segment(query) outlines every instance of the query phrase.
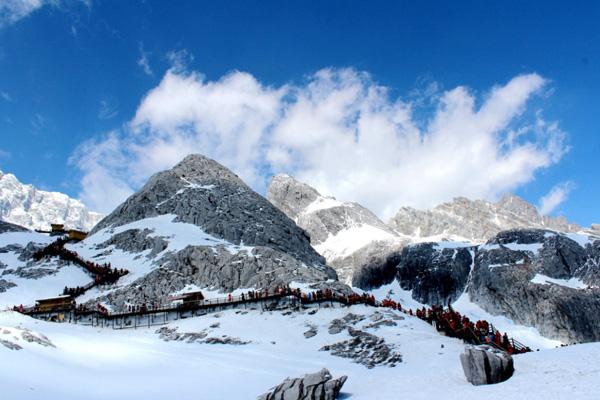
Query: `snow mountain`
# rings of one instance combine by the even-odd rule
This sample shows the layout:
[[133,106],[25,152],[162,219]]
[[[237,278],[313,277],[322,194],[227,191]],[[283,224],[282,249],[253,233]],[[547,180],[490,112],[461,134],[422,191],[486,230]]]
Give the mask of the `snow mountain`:
[[96,225],[86,240],[69,248],[87,259],[102,263],[110,263],[113,267],[126,269],[131,272],[119,280],[117,287],[90,291],[85,297],[94,301],[99,299],[115,309],[122,309],[132,302],[164,303],[173,293],[194,289],[227,293],[247,288],[272,288],[286,284],[308,284],[325,285],[345,292],[349,288],[338,283],[336,273],[311,246],[308,235],[283,213],[249,187],[232,172],[215,161],[200,155],[190,155],[170,170],[157,173],[139,190]]
[[536,207],[515,195],[507,194],[495,203],[484,200],[470,200],[463,197],[456,198],[450,202],[441,204],[430,210],[420,210],[410,207],[402,207],[389,222],[389,226],[397,232],[411,237],[418,238],[440,235],[447,237],[453,235],[459,236],[475,242],[481,243],[486,241],[502,231],[519,228],[531,228],[546,229],[563,232],[579,232],[582,228],[576,224],[568,222],[564,217],[552,217],[540,215]]
[[332,197],[323,196],[314,188],[287,175],[281,174],[274,176],[267,190],[267,199],[310,234],[311,243],[318,252],[325,257],[329,265],[335,268],[341,280],[350,283],[355,271],[373,257],[387,253],[402,246],[409,242],[406,237],[397,233],[366,208],[357,203],[341,202]]
[[89,231],[104,215],[89,210],[79,200],[73,199],[64,194],[57,192],[50,192],[39,190],[31,185],[21,183],[13,174],[5,174],[0,170],[0,219],[31,229],[49,229],[51,223],[62,223],[71,228]]
[[[594,362],[600,352],[597,343],[548,350],[562,343],[600,341],[600,241],[593,226],[586,234],[522,228],[499,232],[482,244],[420,237],[398,233],[359,204],[337,202],[286,176],[276,177],[268,190],[269,201],[253,191],[232,172],[209,158],[193,154],[171,169],[152,176],[146,185],[98,223],[85,240],[65,247],[87,260],[130,271],[114,284],[96,285],[76,300],[93,308],[99,303],[114,311],[126,311],[129,305],[150,304],[163,305],[175,295],[200,289],[207,298],[288,284],[304,289],[329,288],[346,293],[350,289],[336,280],[336,273],[313,247],[321,250],[341,274],[347,272],[334,263],[347,259],[353,282],[361,282],[378,299],[390,298],[413,310],[427,304],[449,304],[474,321],[483,319],[539,351],[515,356],[516,374],[505,383],[473,387],[465,378],[458,359],[465,343],[439,333],[424,320],[398,310],[364,305],[343,306],[327,302],[294,308],[242,305],[166,320],[157,328],[154,313],[127,317],[144,321],[133,329],[42,321],[11,311],[0,311],[0,357],[12,368],[5,368],[0,375],[3,391],[9,398],[120,399],[143,396],[148,399],[179,398],[254,398],[285,379],[328,368],[336,376],[347,376],[340,398],[406,398],[491,399],[520,398],[527,387],[527,398],[570,397],[589,399],[597,397],[599,374]],[[81,267],[57,257],[33,257],[36,252],[53,242],[55,238],[0,220],[0,308],[33,304],[35,299],[57,296],[64,287],[86,286],[92,279]],[[66,389],[57,383],[67,378],[79,383]],[[232,376],[241,377],[232,386]]]
[[458,304],[469,309],[476,308],[492,315],[507,317],[516,323],[534,328],[547,337],[569,343],[600,340],[600,288],[600,236],[595,225],[586,230],[561,218],[542,217],[535,207],[516,196],[508,195],[495,203],[458,198],[428,211],[403,207],[387,225],[366,209],[355,203],[344,203],[321,195],[313,188],[286,175],[279,175],[273,178],[268,190],[268,199],[286,213],[311,235],[312,244],[344,278],[355,287],[367,290],[398,284],[410,300],[422,304]]

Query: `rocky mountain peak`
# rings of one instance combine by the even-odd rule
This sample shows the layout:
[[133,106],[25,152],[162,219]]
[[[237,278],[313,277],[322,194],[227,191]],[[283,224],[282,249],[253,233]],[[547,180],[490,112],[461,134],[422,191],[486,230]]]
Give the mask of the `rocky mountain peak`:
[[399,236],[373,213],[358,203],[342,202],[332,197],[323,196],[314,188],[287,175],[277,175],[272,180],[267,192],[267,197],[269,201],[291,218],[295,220],[298,225],[310,234],[312,244],[319,253],[324,256],[329,264],[335,268],[340,279],[350,282],[356,269],[361,269],[367,259],[391,248],[396,248],[401,240]]
[[322,197],[318,191],[309,185],[305,184],[286,174],[278,174],[273,177],[267,191],[267,196],[268,200],[292,219],[296,220],[302,211],[306,209],[309,205],[319,198]]
[[461,197],[456,198],[449,202],[441,204],[430,210],[419,210],[409,207],[402,207],[393,218],[389,221],[389,225],[399,233],[411,236],[422,237],[441,235],[462,237],[475,242],[484,242],[495,235],[504,230],[519,228],[534,228],[547,229],[565,232],[576,232],[582,229],[576,224],[570,223],[563,217],[552,217],[540,215],[536,207],[516,195],[508,194],[496,202],[483,200],[471,200]]
[[176,177],[196,183],[205,183],[213,181],[229,181],[241,186],[246,186],[244,182],[234,173],[214,160],[199,154],[190,154],[170,170],[165,172]]
[[536,207],[520,197],[513,194],[504,194],[496,204],[496,206],[500,208],[505,210],[510,211],[518,215],[531,219],[539,219],[540,215]]
[[230,170],[213,160],[201,155],[194,154],[187,157],[171,169],[153,175],[142,189],[135,193],[98,224],[91,233],[94,234],[105,228],[122,226],[133,222],[164,215],[174,215],[173,223],[181,222],[196,225],[208,234],[236,245],[257,246],[265,246],[292,255],[306,264],[324,264],[323,258],[317,254],[311,246],[309,236],[284,214],[265,199],[250,188]]

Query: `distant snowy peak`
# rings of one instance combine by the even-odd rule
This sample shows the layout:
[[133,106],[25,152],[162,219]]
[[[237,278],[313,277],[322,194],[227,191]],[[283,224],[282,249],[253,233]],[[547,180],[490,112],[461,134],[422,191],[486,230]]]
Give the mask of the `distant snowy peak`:
[[339,201],[332,197],[323,196],[314,188],[287,175],[276,175],[270,184],[267,193],[268,200],[285,213],[310,235],[313,247],[336,269],[341,280],[349,281],[353,275],[355,267],[360,267],[363,259],[367,258],[373,253],[384,249],[394,248],[402,244],[403,238],[395,232],[369,210],[359,204]]
[[349,240],[354,241],[358,239],[351,234],[355,230],[357,235],[367,239],[369,232],[374,233],[377,239],[398,237],[398,235],[369,210],[359,204],[339,201],[332,197],[321,195],[317,190],[306,184],[299,181],[288,175],[281,174],[274,176],[267,190],[267,199],[274,205],[285,213],[310,234],[313,247],[329,241],[335,236],[342,234]]
[[62,193],[42,191],[29,184],[23,184],[12,174],[5,174],[0,171],[0,219],[31,229],[48,229],[51,223],[63,223],[68,227],[76,229],[89,230],[104,216],[88,210],[80,201],[73,199]]
[[579,232],[582,228],[576,224],[570,223],[563,217],[556,218],[540,215],[538,211],[534,206],[517,196],[513,195],[505,195],[496,203],[483,200],[471,200],[461,197],[455,198],[453,201],[441,204],[430,210],[418,210],[411,207],[402,207],[388,223],[396,232],[410,236],[423,237],[438,235],[454,235],[463,237],[476,242],[483,242],[504,230],[520,228],[534,228],[547,229],[564,232]]

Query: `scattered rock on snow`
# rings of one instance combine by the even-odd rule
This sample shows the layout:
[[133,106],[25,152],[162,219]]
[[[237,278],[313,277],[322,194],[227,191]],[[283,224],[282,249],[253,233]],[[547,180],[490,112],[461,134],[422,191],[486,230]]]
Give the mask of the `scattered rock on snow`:
[[463,370],[468,381],[474,385],[481,385],[499,383],[507,380],[514,374],[514,366],[512,357],[506,353],[489,346],[467,346],[464,352],[460,355],[460,359]]
[[328,331],[331,334],[337,334],[341,332],[351,325],[353,325],[365,319],[365,316],[351,313],[349,313],[341,319],[335,319],[331,321]]
[[197,332],[186,332],[182,333],[177,331],[177,328],[161,327],[156,332],[159,336],[159,338],[165,341],[185,341],[189,343],[220,344],[243,345],[251,343],[250,341],[246,341],[241,339],[224,335],[220,337],[208,337],[208,330],[207,329]]
[[370,328],[374,329],[378,329],[382,326],[397,326],[397,323],[389,319],[383,319],[378,321],[364,326],[364,329],[370,329]]
[[26,329],[22,331],[21,336],[24,340],[30,343],[36,343],[45,347],[56,347],[45,335],[41,334],[38,333],[37,335]]
[[323,368],[322,370],[316,373],[304,375],[302,378],[287,378],[279,385],[273,388],[268,392],[258,397],[258,400],[313,400],[311,399],[336,400],[342,387],[347,380],[347,376],[342,376],[336,379],[332,379],[332,375],[327,369]]
[[0,293],[2,293],[6,291],[11,288],[16,286],[17,285],[12,282],[8,281],[4,279],[0,279]]
[[309,328],[310,329],[305,332],[304,333],[305,338],[308,338],[306,339],[313,337],[317,335],[317,327],[314,325],[308,325]]
[[353,328],[349,326],[348,331],[352,338],[347,340],[330,345],[323,346],[320,351],[330,351],[332,355],[351,359],[356,363],[364,365],[369,369],[379,365],[385,365],[393,367],[398,363],[402,362],[402,358],[401,354],[394,351],[392,347],[386,343],[384,339],[372,334],[359,330]]
[[251,343],[251,341],[246,341],[238,338],[226,336],[226,335],[221,336],[223,337],[210,337],[203,341],[202,342],[202,343],[211,344],[220,344],[239,345],[243,345]]
[[21,346],[17,344],[7,340],[0,339],[0,344],[1,344],[11,350],[21,350],[22,348]]

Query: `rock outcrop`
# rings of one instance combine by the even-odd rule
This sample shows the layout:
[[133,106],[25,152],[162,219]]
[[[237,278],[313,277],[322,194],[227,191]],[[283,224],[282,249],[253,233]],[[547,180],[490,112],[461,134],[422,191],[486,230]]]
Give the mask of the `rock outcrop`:
[[514,365],[512,357],[506,353],[488,346],[467,346],[464,351],[460,356],[460,361],[467,381],[476,386],[503,382],[509,379],[514,373]]
[[324,368],[318,372],[305,375],[299,378],[286,378],[283,382],[266,393],[258,397],[258,400],[332,400],[337,399],[342,387],[347,380],[347,376],[342,376],[336,379],[333,378],[329,370]]
[[24,232],[28,231],[28,229],[19,225],[18,225],[8,222],[0,220],[0,235],[1,233],[10,232]]
[[515,229],[501,232],[484,244],[476,246],[461,242],[443,242],[408,245],[403,250],[390,253],[355,275],[352,283],[363,288],[373,287],[375,283],[389,283],[395,278],[403,289],[410,291],[413,299],[423,304],[444,305],[453,304],[463,293],[468,292],[470,300],[491,314],[505,316],[520,324],[537,328],[544,336],[568,343],[596,341],[600,340],[600,238],[581,234],[563,233],[538,229]]

